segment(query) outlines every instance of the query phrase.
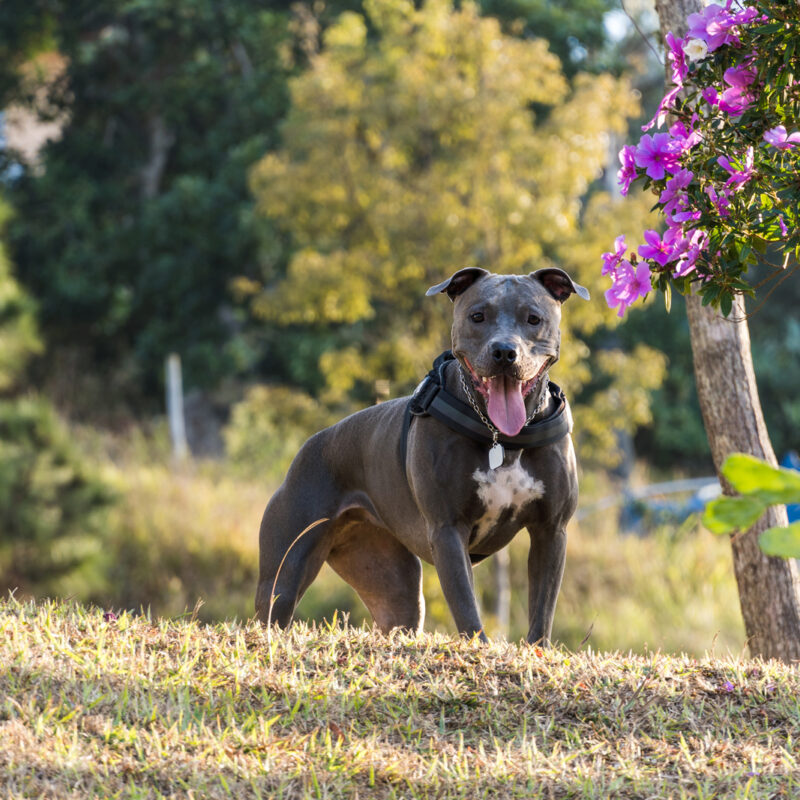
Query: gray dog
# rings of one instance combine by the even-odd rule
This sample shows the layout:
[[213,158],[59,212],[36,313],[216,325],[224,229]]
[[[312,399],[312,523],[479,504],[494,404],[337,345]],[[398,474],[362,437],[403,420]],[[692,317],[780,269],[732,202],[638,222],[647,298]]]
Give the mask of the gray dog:
[[[531,544],[528,559],[529,593],[529,642],[548,643],[565,561],[566,525],[576,507],[578,486],[569,407],[560,389],[547,380],[547,370],[559,357],[561,305],[573,292],[588,300],[588,292],[560,269],[542,269],[527,275],[501,275],[467,267],[426,293],[445,293],[453,302],[452,353],[443,354],[411,398],[400,398],[362,410],[311,437],[296,456],[283,483],[267,505],[260,530],[260,574],[255,603],[258,619],[288,626],[296,605],[325,562],[356,590],[382,632],[397,627],[420,631],[424,617],[421,559],[434,564],[455,623],[462,635],[485,637],[473,586],[472,566],[507,545],[521,528],[528,528]],[[320,518],[328,519],[295,541],[299,533]]]

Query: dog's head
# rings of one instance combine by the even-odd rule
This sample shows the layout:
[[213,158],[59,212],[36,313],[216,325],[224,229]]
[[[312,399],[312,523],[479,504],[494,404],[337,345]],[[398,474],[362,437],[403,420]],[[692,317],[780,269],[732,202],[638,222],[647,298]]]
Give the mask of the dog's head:
[[467,268],[458,271],[445,281],[430,288],[426,294],[446,293],[454,303],[454,320],[452,330],[452,351],[469,374],[476,389],[484,399],[489,417],[498,430],[511,437],[518,434],[526,421],[525,397],[535,390],[543,376],[559,357],[561,305],[573,294],[589,300],[589,291],[574,282],[565,271],[555,268],[541,269],[526,275],[498,275],[479,268]]

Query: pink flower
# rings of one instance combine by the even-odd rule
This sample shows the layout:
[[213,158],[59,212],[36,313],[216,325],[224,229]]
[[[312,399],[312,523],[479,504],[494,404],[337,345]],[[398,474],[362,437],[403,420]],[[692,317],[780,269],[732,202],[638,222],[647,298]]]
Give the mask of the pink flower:
[[651,279],[651,272],[649,266],[645,263],[639,263],[636,269],[635,277],[629,284],[630,291],[634,296],[634,300],[647,295],[652,290]]
[[605,291],[604,295],[609,308],[614,308],[619,306],[618,312],[618,316],[622,317],[626,308],[633,300],[630,296],[630,290],[629,285],[634,276],[633,267],[629,261],[623,261],[618,265],[618,269],[613,278],[613,285]]
[[620,235],[615,240],[615,249],[613,253],[607,252],[602,254],[603,266],[601,273],[603,275],[614,275],[627,249],[624,235]]
[[637,176],[635,157],[636,148],[632,145],[626,145],[619,151],[619,159],[622,166],[617,174],[617,181],[620,186],[620,191],[623,196],[627,195],[632,182]]
[[681,169],[668,181],[665,188],[659,196],[659,203],[663,204],[663,210],[670,226],[682,223],[690,219],[698,219],[701,211],[690,209],[688,198],[686,190],[695,175],[690,170]]
[[697,257],[693,261],[688,258],[683,259],[678,262],[674,271],[673,272],[673,277],[678,278],[683,277],[692,272],[695,269]]
[[681,198],[681,206],[675,210],[667,220],[668,226],[680,225],[688,221],[695,221],[701,219],[702,213],[699,209],[692,210],[688,203],[688,198]]
[[712,86],[709,86],[702,90],[701,94],[703,98],[707,103],[713,107],[717,105],[719,101],[719,94],[716,88]]
[[691,232],[683,241],[681,249],[682,251],[681,256],[673,272],[673,277],[682,277],[688,274],[694,270],[698,259],[700,255],[707,245],[708,237],[707,232],[697,229]]
[[694,176],[693,172],[687,169],[679,169],[667,182],[665,188],[661,193],[659,197],[659,202],[663,204],[667,204],[671,202],[679,191],[686,189]]
[[688,67],[685,60],[685,54],[683,48],[685,43],[683,39],[676,38],[672,32],[668,32],[665,38],[668,50],[667,56],[672,65],[672,71],[671,76],[673,84],[681,87],[688,73]]
[[678,120],[669,128],[669,132],[675,142],[675,147],[683,153],[694,147],[698,143],[703,140],[702,133],[693,129],[699,118],[695,113],[691,121],[691,131],[688,131],[682,120]]
[[730,87],[723,92],[719,99],[719,106],[722,111],[732,116],[739,116],[754,102],[754,94],[747,88],[754,82],[756,75],[755,71],[742,67],[733,67],[727,69],[724,74],[724,80]]
[[739,40],[732,30],[735,25],[734,19],[724,7],[712,3],[705,7],[702,12],[689,15],[687,19],[689,28],[687,36],[705,41],[708,46],[708,51],[712,52],[724,44],[738,44]]
[[668,50],[667,56],[671,64],[671,79],[674,86],[662,99],[654,116],[646,125],[642,126],[642,131],[647,131],[656,125],[661,126],[670,110],[675,99],[682,88],[685,79],[688,73],[688,69],[683,48],[684,40],[676,37],[669,31],[666,36],[666,42]]
[[713,186],[709,185],[704,190],[707,195],[716,209],[720,217],[726,218],[730,216],[730,212],[727,210],[730,204],[729,198],[732,193],[727,189],[723,187],[718,195]]
[[732,164],[727,157],[723,156],[719,157],[717,161],[730,175],[725,184],[726,187],[733,187],[731,191],[735,191],[739,189],[752,178],[754,157],[753,147],[752,146],[747,149],[743,169],[738,169]]
[[[732,25],[745,25],[750,23],[758,17],[758,10],[750,6],[745,8],[733,15],[732,14],[731,21]],[[766,21],[766,16],[762,19]]]
[[723,76],[725,81],[729,86],[743,89],[751,85],[756,77],[756,71],[743,66],[740,67],[731,67],[725,70]]
[[652,136],[645,134],[642,138],[635,152],[635,161],[638,166],[645,169],[647,175],[655,180],[662,180],[667,172],[674,173],[679,169],[678,158],[678,149],[668,133],[659,133]]
[[651,291],[650,270],[646,263],[640,263],[635,270],[630,262],[622,260],[614,279],[614,285],[605,292],[605,297],[609,308],[618,308],[617,316],[622,317],[627,307],[634,303],[638,298],[646,296]]
[[787,237],[789,232],[782,215],[777,215],[778,222],[783,238]]
[[779,149],[788,149],[800,143],[800,130],[787,135],[786,126],[780,125],[765,132],[763,136],[764,140],[769,144]]
[[733,117],[737,117],[744,113],[751,104],[753,99],[752,95],[738,88],[731,88],[724,91],[719,100],[719,108],[724,112]]
[[647,244],[641,245],[638,249],[638,254],[643,258],[653,260],[661,266],[665,266],[669,261],[676,259],[675,246],[675,232],[673,231],[671,237],[668,232],[662,239],[656,231],[652,230],[648,230],[644,232],[644,237]]

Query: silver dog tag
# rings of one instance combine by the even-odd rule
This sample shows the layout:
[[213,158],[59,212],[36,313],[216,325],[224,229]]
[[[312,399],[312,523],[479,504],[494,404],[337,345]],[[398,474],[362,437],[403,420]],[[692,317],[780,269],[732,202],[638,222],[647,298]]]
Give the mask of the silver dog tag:
[[495,442],[489,452],[489,463],[490,469],[495,470],[503,464],[504,458],[504,447],[499,443]]

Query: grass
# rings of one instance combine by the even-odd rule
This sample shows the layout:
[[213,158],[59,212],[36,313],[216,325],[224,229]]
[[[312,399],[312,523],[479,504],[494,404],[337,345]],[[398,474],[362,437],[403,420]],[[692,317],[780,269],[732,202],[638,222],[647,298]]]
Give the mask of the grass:
[[365,628],[297,625],[268,642],[265,630],[251,623],[206,625],[190,618],[165,620],[125,614],[105,620],[102,610],[57,602],[23,603],[11,599],[0,602],[0,796],[11,798],[471,798],[790,798],[800,793],[797,739],[800,734],[800,669],[771,661],[548,650],[499,642],[484,645],[433,634],[385,637]]

